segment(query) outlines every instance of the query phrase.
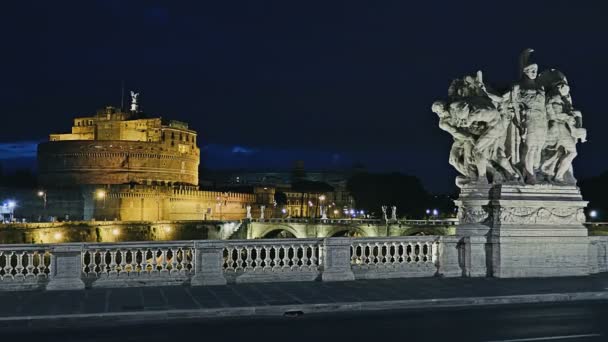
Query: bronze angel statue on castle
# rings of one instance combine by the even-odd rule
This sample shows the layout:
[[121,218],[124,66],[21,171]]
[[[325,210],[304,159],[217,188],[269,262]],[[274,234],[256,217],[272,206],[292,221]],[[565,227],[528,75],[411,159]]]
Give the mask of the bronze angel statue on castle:
[[573,175],[572,162],[577,155],[576,146],[578,141],[585,142],[587,133],[582,126],[582,113],[574,109],[567,79],[559,70],[551,69],[538,73],[539,67],[530,60],[532,49],[527,49],[522,52],[520,60],[520,80],[515,83],[504,93],[498,94],[488,89],[484,82],[482,72],[478,71],[476,75],[454,80],[449,87],[447,100],[433,102],[432,109],[439,117],[439,127],[452,135],[454,139],[448,162],[461,174],[456,179],[457,186],[473,183],[491,183],[575,185],[576,181]]

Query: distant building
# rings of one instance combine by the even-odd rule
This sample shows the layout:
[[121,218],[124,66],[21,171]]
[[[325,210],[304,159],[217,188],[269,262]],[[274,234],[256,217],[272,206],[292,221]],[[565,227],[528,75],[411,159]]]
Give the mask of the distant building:
[[[338,218],[351,216],[350,211],[355,208],[355,201],[347,189],[347,181],[350,176],[349,172],[330,171],[326,172],[304,172],[303,165],[300,161],[292,172],[274,172],[235,170],[219,170],[206,172],[202,177],[202,182],[209,187],[229,190],[234,189],[255,188],[258,194],[263,192],[265,187],[267,193],[272,192],[263,200],[258,196],[257,202],[272,201],[275,193],[283,193],[287,199],[285,205],[273,206],[272,216],[277,217],[321,217],[321,206],[326,206],[328,218]],[[330,186],[333,190],[325,191],[313,191],[295,188],[298,184],[305,181],[324,183]]]
[[200,160],[200,151],[197,145],[197,133],[189,128],[186,123],[147,116],[136,111],[124,112],[112,107],[107,107],[92,116],[75,118],[70,134],[51,134],[49,141],[38,145],[38,159],[39,181],[46,203],[45,216],[66,217],[73,219],[84,219],[134,221],[228,219],[240,219],[246,217],[246,206],[255,204],[255,195],[251,193],[201,191],[198,187],[198,168]]

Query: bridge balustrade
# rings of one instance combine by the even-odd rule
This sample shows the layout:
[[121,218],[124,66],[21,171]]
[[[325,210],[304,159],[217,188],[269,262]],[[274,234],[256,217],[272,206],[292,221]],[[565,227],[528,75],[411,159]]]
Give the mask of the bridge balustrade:
[[51,258],[50,249],[45,245],[5,245],[0,247],[0,289],[32,289],[39,288],[40,283],[47,282],[51,271]]
[[[0,245],[0,290],[75,290],[87,287],[109,287],[182,285],[199,286],[221,285],[226,283],[292,281],[343,281],[363,279],[442,276],[447,277],[474,276],[487,276],[472,271],[486,263],[485,247],[487,242],[484,237],[430,236],[395,237],[355,238],[348,237],[301,239],[215,240],[171,241],[165,242],[85,243],[34,245]],[[608,237],[595,236],[589,238],[589,267],[593,273],[608,271],[606,252],[608,248]]]
[[85,279],[91,280],[94,287],[104,286],[123,285],[130,283],[152,285],[165,285],[169,283],[184,283],[194,271],[194,256],[195,250],[192,241],[177,242],[131,243],[109,244],[85,244],[82,253],[82,274]]

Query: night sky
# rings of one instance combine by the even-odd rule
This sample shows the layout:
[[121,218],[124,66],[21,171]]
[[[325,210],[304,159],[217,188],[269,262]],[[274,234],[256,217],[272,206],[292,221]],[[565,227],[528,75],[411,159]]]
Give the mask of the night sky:
[[606,103],[608,74],[608,26],[602,1],[378,1],[168,1],[82,0],[75,2],[53,1],[14,1],[1,7],[2,52],[0,161],[5,165],[20,165],[35,156],[35,143],[47,139],[49,133],[69,132],[72,117],[90,115],[106,105],[120,106],[122,79],[127,89],[139,91],[143,111],[187,122],[198,132],[205,168],[289,169],[295,159],[303,159],[310,170],[346,168],[359,161],[372,171],[399,171],[419,176],[430,191],[451,191],[456,173],[447,163],[452,138],[438,128],[436,115],[429,110],[432,101],[446,97],[450,80],[483,69],[486,83],[500,87],[517,80],[519,51],[530,46],[536,50],[534,57],[541,70],[552,67],[564,71],[571,85],[574,105],[582,111],[589,141],[579,146],[579,155],[575,161],[575,174],[579,179],[599,174],[608,168],[604,147],[608,144]]

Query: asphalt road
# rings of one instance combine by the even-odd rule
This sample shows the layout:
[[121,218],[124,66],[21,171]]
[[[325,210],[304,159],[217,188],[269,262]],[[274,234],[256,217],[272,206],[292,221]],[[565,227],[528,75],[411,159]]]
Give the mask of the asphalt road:
[[151,322],[82,328],[58,329],[43,331],[0,332],[3,341],[121,341],[161,341],[165,342],[190,341],[335,341],[507,341],[608,341],[608,302],[590,302],[524,305],[410,311],[360,312],[345,314],[323,314],[273,318],[249,318]]

